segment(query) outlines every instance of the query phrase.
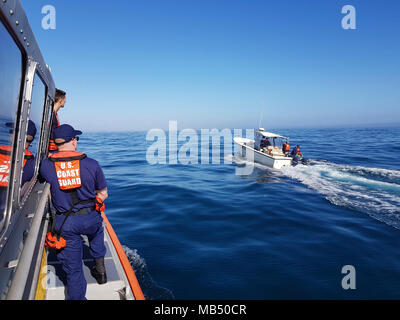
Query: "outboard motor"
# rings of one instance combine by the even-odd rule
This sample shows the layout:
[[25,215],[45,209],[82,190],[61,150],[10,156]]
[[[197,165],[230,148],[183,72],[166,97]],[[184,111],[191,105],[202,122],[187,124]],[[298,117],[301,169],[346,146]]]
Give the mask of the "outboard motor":
[[298,164],[307,165],[309,164],[309,160],[305,159],[301,156],[292,156],[292,166],[297,166]]

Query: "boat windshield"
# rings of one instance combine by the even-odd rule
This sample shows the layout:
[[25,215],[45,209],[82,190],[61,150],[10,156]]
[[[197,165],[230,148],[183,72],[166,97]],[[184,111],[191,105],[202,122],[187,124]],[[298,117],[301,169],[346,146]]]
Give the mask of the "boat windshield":
[[276,134],[269,132],[258,130],[256,130],[255,133],[256,137],[255,138],[255,149],[269,151],[267,150],[273,148],[275,152],[279,153],[282,152],[283,154],[286,153],[286,148],[283,147],[287,144],[285,143],[289,144],[289,138]]

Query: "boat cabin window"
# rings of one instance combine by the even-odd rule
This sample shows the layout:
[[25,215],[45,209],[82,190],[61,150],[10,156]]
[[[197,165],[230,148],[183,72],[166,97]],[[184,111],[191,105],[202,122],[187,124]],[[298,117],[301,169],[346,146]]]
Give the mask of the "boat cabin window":
[[37,173],[41,156],[40,145],[40,139],[42,122],[45,109],[46,87],[37,73],[35,75],[32,92],[32,101],[30,109],[28,126],[27,131],[25,157],[21,184],[22,188],[20,195],[23,197],[27,189],[25,185],[32,181]]
[[7,199],[9,191],[9,176],[11,168],[10,161],[13,155],[13,148],[17,109],[19,104],[21,85],[23,67],[22,60],[22,53],[1,21],[0,22],[0,111],[0,221],[4,220],[7,204]]

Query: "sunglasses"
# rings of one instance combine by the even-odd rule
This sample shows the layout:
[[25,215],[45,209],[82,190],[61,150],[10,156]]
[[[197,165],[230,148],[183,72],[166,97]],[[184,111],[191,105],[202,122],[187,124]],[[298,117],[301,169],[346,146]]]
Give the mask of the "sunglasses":
[[79,141],[79,137],[75,137],[71,140],[74,140]]
[[26,140],[27,143],[31,143],[34,139],[34,137],[28,134]]

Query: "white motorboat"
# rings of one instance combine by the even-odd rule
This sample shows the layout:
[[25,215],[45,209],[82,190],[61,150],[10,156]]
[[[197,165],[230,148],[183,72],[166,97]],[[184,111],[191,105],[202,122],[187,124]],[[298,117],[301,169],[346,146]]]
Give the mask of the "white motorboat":
[[272,168],[279,169],[285,166],[292,166],[292,157],[289,156],[289,153],[284,153],[282,149],[284,141],[289,141],[289,138],[273,133],[265,131],[264,127],[257,130],[255,130],[255,140],[251,139],[239,137],[235,137],[234,142],[240,146],[240,155],[250,161],[257,162]]

